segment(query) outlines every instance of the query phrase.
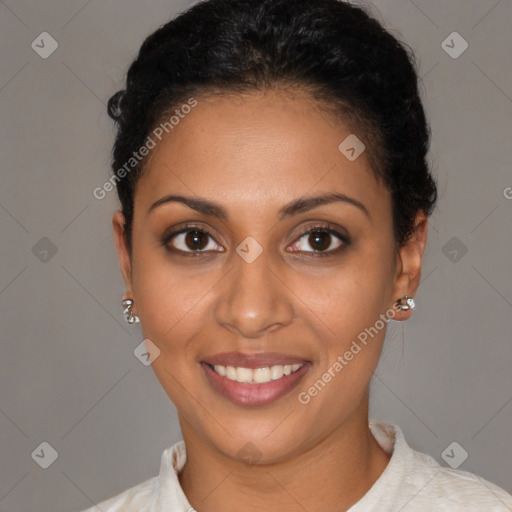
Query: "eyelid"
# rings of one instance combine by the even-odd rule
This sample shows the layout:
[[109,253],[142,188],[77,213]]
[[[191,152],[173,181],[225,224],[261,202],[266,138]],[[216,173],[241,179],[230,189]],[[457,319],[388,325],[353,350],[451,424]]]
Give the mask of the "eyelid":
[[339,232],[340,228],[328,222],[324,224],[320,222],[308,228],[307,228],[298,235],[298,238],[300,238],[306,234],[310,234],[316,232],[326,232],[330,234],[334,235],[339,238],[346,243],[350,243],[350,237],[346,234]]

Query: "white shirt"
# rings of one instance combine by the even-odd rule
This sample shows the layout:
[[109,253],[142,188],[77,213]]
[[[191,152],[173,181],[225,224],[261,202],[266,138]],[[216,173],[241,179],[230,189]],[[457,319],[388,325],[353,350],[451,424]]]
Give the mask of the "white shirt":
[[[379,445],[391,456],[388,465],[375,483],[361,499],[347,510],[347,512],[423,512],[427,511],[444,512],[512,512],[512,496],[499,487],[471,473],[440,466],[437,461],[428,455],[418,452],[409,447],[400,429],[395,425],[389,423],[370,421],[370,428]],[[163,451],[159,475],[126,490],[120,494],[82,512],[115,512],[191,512],[195,511],[189,503],[179,483],[178,476],[186,461],[186,449],[184,441],[180,441]]]

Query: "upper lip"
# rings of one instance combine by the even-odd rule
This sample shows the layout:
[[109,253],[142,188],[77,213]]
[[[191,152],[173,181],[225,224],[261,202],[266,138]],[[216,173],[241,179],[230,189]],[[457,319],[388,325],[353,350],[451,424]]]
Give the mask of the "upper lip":
[[308,361],[301,357],[274,352],[258,353],[225,352],[205,357],[202,361],[212,365],[217,365],[239,367],[254,369],[268,366],[294,364],[307,363]]

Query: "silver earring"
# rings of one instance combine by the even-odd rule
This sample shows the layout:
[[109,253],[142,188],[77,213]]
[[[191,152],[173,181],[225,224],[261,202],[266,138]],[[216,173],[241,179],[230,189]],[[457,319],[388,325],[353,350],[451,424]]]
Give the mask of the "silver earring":
[[407,310],[411,309],[411,310],[415,308],[415,304],[414,299],[406,295],[396,301],[396,303],[397,307],[401,310]]
[[140,320],[138,316],[133,314],[131,310],[132,307],[134,302],[133,299],[126,299],[122,301],[123,311],[123,313],[125,316],[126,321],[130,324],[139,323]]

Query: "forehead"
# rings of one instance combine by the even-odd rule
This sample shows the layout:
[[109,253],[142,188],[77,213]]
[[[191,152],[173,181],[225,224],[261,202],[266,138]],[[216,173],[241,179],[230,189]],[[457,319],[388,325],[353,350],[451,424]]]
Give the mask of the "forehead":
[[[234,208],[259,208],[273,204],[277,207],[294,198],[319,192],[333,191],[353,196],[367,204],[369,210],[389,207],[389,194],[376,179],[367,158],[368,141],[363,133],[353,133],[348,125],[319,108],[313,99],[306,94],[272,90],[264,93],[240,95],[197,97],[197,105],[187,114],[182,114],[178,123],[156,144],[137,187],[136,198],[136,209],[148,209],[151,204],[165,194],[178,192],[214,199]],[[357,138],[367,146],[355,160],[347,157],[345,140],[358,144]]]

